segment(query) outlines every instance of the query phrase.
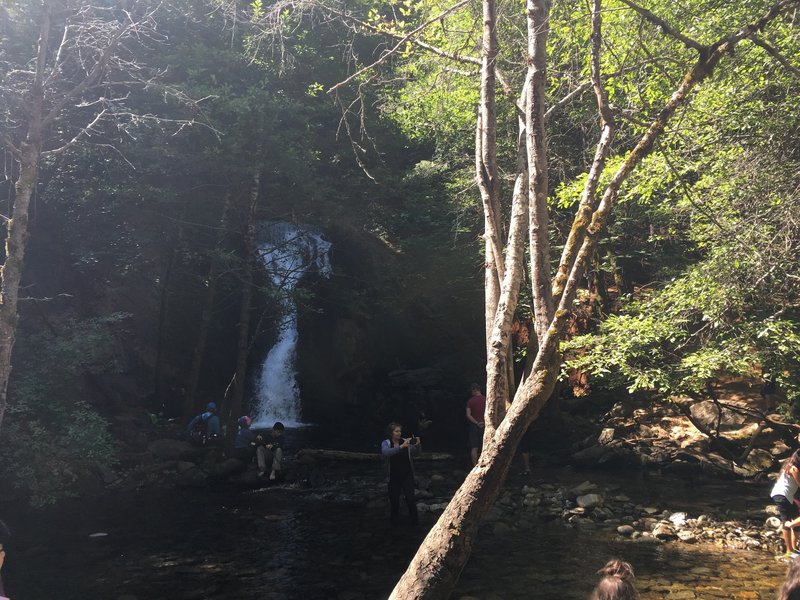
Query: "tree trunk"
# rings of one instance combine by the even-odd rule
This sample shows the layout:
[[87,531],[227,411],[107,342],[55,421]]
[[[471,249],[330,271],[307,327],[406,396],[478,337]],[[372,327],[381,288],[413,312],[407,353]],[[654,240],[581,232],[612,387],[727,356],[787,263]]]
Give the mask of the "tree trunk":
[[199,326],[198,337],[194,348],[192,361],[187,383],[187,392],[183,413],[184,419],[188,419],[200,409],[196,398],[202,365],[207,343],[208,334],[212,320],[218,282],[222,263],[219,255],[224,247],[224,240],[227,234],[229,215],[232,203],[232,194],[229,190],[225,197],[214,254],[212,255],[208,275],[208,281],[204,297]]
[[[468,558],[480,520],[500,493],[517,445],[530,423],[535,419],[554,388],[560,362],[559,344],[565,332],[578,284],[597,247],[599,237],[616,202],[621,185],[650,151],[679,106],[685,102],[692,89],[710,75],[721,58],[732,50],[739,41],[760,30],[790,4],[796,4],[798,0],[783,0],[773,5],[758,22],[742,28],[713,45],[699,49],[698,60],[613,176],[596,208],[577,215],[564,255],[575,257],[571,264],[562,264],[558,276],[551,283],[558,305],[540,340],[538,350],[526,377],[518,388],[513,404],[493,435],[484,437],[484,448],[479,460],[423,542],[391,594],[390,599],[448,599]],[[593,12],[593,40],[599,40],[599,0],[595,0]],[[604,127],[595,158],[603,154],[599,147],[608,144],[609,127]],[[598,94],[598,107],[604,122],[606,117],[602,99],[602,94]],[[529,9],[541,9],[545,3],[529,0]],[[492,340],[502,342],[503,332],[494,330]],[[505,321],[497,313],[495,328]],[[489,360],[486,371],[495,368]],[[600,64],[594,56],[593,63]]]
[[526,76],[526,132],[527,160],[529,172],[528,190],[529,204],[529,226],[531,265],[531,282],[534,310],[533,321],[537,339],[541,342],[553,317],[553,300],[551,290],[551,263],[548,232],[549,220],[547,202],[549,182],[545,130],[544,126],[547,54],[546,46],[549,30],[550,0],[527,0],[528,42],[528,68]]
[[230,399],[227,412],[227,437],[230,442],[236,434],[236,421],[242,413],[246,386],[247,366],[250,347],[250,316],[252,304],[253,284],[253,274],[256,251],[255,220],[261,187],[261,165],[260,160],[255,168],[247,210],[244,235],[244,260],[241,285],[242,291],[239,321],[238,325],[237,358],[233,392]]
[[528,425],[533,422],[551,391],[558,373],[556,368],[542,370],[531,382],[530,390],[535,394],[529,403],[514,403],[489,444],[484,446],[477,465],[471,471],[423,542],[408,568],[392,592],[389,600],[406,600],[419,599],[444,600],[448,598],[469,556],[480,521],[492,505],[501,491],[514,455],[515,448],[527,429]]
[[15,186],[15,197],[11,218],[7,223],[4,264],[0,268],[0,299],[0,428],[3,421],[8,402],[8,385],[12,369],[12,356],[18,320],[18,294],[29,234],[28,224],[30,201],[36,189],[42,146],[42,129],[44,96],[43,81],[49,45],[51,7],[47,3],[43,8],[35,74],[29,97],[27,135],[15,157],[19,162],[19,174]]

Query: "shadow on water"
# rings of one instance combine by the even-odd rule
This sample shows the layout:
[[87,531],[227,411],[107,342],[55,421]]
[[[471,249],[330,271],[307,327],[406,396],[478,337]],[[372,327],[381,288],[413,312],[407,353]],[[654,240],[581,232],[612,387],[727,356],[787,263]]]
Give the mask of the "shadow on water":
[[[156,489],[70,501],[47,513],[17,517],[15,537],[3,573],[8,593],[16,600],[200,600],[299,599],[373,600],[386,597],[435,518],[425,512],[420,529],[389,528],[382,468],[376,463],[326,465],[326,484],[315,489],[287,486],[257,489],[188,490]],[[713,545],[653,544],[621,540],[612,527],[564,525],[559,519],[548,523],[521,511],[514,527],[502,528],[491,522],[482,525],[474,551],[452,598],[569,600],[586,598],[596,580],[595,572],[611,557],[621,557],[633,563],[642,599],[773,598],[787,567],[765,551],[731,551]],[[706,482],[567,470],[537,470],[536,480],[568,486],[589,480],[625,493],[634,502],[697,515],[709,509],[723,515],[728,502],[744,508],[762,506],[768,502],[763,487],[734,482]],[[420,463],[421,477],[439,474],[454,487],[458,464]],[[506,487],[518,491],[525,482],[515,473]]]

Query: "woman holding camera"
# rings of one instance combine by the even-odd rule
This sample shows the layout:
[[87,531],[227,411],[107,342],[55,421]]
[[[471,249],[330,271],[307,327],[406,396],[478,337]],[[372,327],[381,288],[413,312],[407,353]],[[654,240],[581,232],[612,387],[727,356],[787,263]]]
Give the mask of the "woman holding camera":
[[416,525],[418,521],[418,516],[414,494],[415,483],[412,456],[420,454],[421,448],[421,443],[418,437],[403,438],[401,424],[393,422],[389,424],[387,432],[388,438],[381,443],[381,454],[387,461],[389,478],[388,483],[388,491],[391,508],[391,521],[393,525],[397,523],[399,515],[399,505],[401,492],[404,495],[412,524]]

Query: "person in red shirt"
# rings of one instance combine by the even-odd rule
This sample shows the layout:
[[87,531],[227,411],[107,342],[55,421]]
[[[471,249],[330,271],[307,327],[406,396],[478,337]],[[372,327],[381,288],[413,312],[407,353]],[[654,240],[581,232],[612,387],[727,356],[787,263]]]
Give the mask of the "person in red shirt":
[[471,395],[466,404],[466,417],[468,421],[468,433],[470,453],[473,467],[476,465],[482,448],[483,436],[483,431],[485,426],[484,419],[486,404],[486,398],[482,395],[478,384],[472,384],[471,389]]

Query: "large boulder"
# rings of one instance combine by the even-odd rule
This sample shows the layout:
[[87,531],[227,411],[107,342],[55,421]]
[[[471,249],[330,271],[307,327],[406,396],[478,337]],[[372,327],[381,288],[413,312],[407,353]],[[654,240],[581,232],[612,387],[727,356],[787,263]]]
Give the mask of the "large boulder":
[[715,430],[719,421],[719,431],[727,431],[739,429],[746,423],[746,417],[743,415],[725,408],[721,408],[712,401],[708,400],[692,404],[690,408],[691,415],[700,425],[708,430]]

